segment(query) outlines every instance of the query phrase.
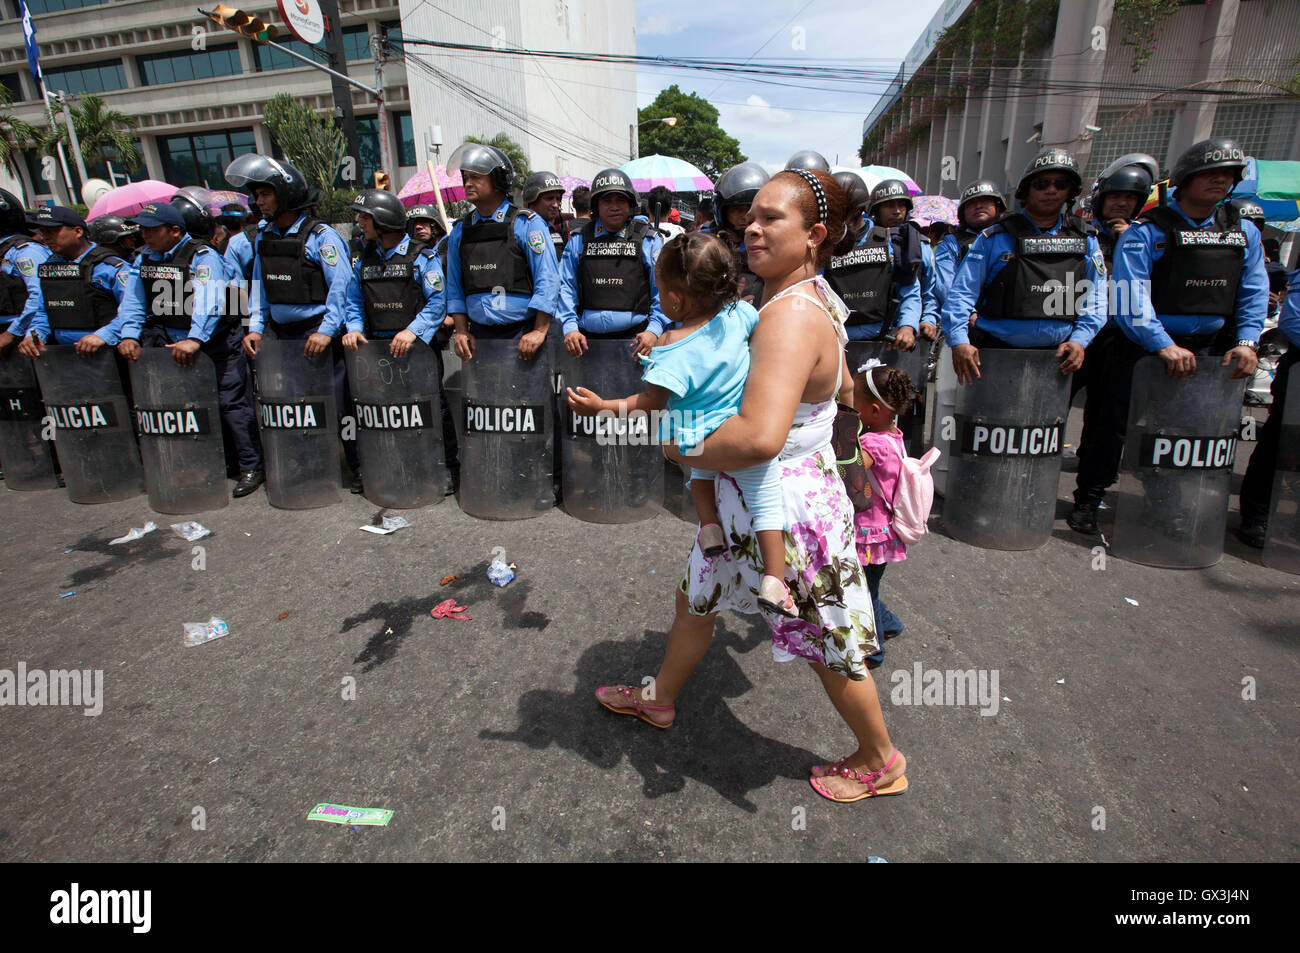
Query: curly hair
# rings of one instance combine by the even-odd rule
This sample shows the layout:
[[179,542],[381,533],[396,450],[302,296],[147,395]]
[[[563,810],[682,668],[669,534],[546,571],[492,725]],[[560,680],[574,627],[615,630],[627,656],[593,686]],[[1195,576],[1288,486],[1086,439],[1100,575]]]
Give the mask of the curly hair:
[[732,252],[722,240],[710,234],[697,231],[676,236],[665,244],[656,264],[663,283],[675,285],[692,298],[717,309],[738,299],[741,285],[741,274]]
[[[868,371],[859,371],[854,376],[866,383],[865,379],[867,372],[872,375],[871,382],[882,399],[897,413],[902,413],[920,394],[907,373],[899,368],[886,366],[877,366]],[[866,392],[870,394],[869,387]]]

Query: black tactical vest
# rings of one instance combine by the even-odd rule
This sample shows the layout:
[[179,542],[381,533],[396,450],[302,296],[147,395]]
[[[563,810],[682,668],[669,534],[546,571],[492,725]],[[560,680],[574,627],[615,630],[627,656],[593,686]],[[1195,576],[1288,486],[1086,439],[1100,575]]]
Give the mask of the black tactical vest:
[[958,246],[957,261],[959,263],[964,259],[974,242],[978,237],[980,233],[963,227],[952,233]]
[[295,233],[285,236],[276,236],[263,229],[255,250],[261,262],[261,275],[264,299],[270,304],[291,305],[325,305],[328,294],[328,285],[321,263],[306,260],[306,246],[309,235],[322,235],[328,226],[316,219],[308,218]]
[[[21,315],[28,297],[27,285],[20,275],[0,272],[0,315],[8,316]],[[14,249],[30,243],[30,239],[22,235],[13,235],[0,242],[0,260]]]
[[627,239],[613,233],[595,237],[596,221],[591,221],[582,231],[583,249],[578,261],[578,310],[602,310],[648,315],[650,311],[650,282],[642,257],[642,243],[650,227],[646,222],[633,221],[629,226]]
[[894,243],[894,259],[893,264],[895,281],[899,286],[911,284],[922,267],[923,258],[922,247],[925,240],[919,228],[914,222],[906,221],[901,225],[890,228],[891,239]]
[[1196,229],[1170,208],[1157,206],[1141,216],[1139,222],[1151,222],[1165,232],[1165,241],[1156,243],[1157,250],[1163,247],[1163,255],[1154,264],[1151,271],[1152,302],[1156,313],[1178,315],[1199,315],[1232,317],[1244,267],[1244,256],[1248,242],[1235,209],[1225,206],[1216,209],[1212,228]]
[[883,324],[889,315],[894,275],[890,257],[891,237],[884,228],[874,227],[868,230],[866,240],[842,255],[833,256],[825,270],[825,276],[832,289],[840,296],[851,311],[845,325]]
[[533,278],[524,251],[514,233],[514,221],[520,215],[541,220],[534,213],[511,206],[502,222],[491,220],[471,225],[472,211],[461,220],[462,228],[459,250],[462,292],[466,295],[475,294],[494,294],[500,289],[508,293],[532,296],[533,290]]
[[551,225],[550,230],[550,237],[553,244],[556,255],[557,261],[562,258],[567,241],[567,235],[561,230]]
[[1013,239],[1011,259],[983,289],[976,305],[976,310],[982,318],[1034,320],[1070,320],[1069,314],[1049,314],[1048,300],[1064,294],[1071,300],[1078,293],[1071,290],[1087,278],[1086,264],[1088,252],[1087,237],[1074,223],[1067,220],[1055,234],[1039,234],[1025,216],[1016,214],[985,230],[989,237],[1005,230]]
[[1094,223],[1085,227],[1086,235],[1094,237],[1097,241],[1107,268],[1108,273],[1113,269],[1113,254],[1116,242],[1116,238],[1113,234]]
[[51,330],[74,331],[93,331],[110,323],[116,315],[118,306],[113,293],[91,284],[95,266],[104,262],[117,266],[125,265],[121,258],[96,245],[78,262],[48,260],[37,267],[46,313]]
[[[257,237],[259,230],[258,224],[251,224],[243,227],[242,231],[249,243],[251,247],[255,250],[257,246]],[[251,279],[254,261],[254,257],[250,256],[248,264],[243,267],[243,277],[246,282]]]
[[382,250],[377,244],[367,243],[361,253],[361,288],[364,301],[365,333],[397,333],[407,328],[425,306],[426,300],[418,270],[414,266],[420,255],[433,255],[421,242],[410,240],[406,254],[396,254],[386,259],[382,258]]
[[[206,244],[190,239],[169,260],[162,262],[150,262],[144,256],[140,258],[139,275],[143,289],[146,306],[146,327],[162,326],[169,329],[188,332],[191,326],[192,314],[186,315],[185,300],[187,294],[194,294],[195,286],[190,273],[191,262],[200,248],[211,248]],[[220,282],[224,276],[224,271],[210,276],[210,281]]]

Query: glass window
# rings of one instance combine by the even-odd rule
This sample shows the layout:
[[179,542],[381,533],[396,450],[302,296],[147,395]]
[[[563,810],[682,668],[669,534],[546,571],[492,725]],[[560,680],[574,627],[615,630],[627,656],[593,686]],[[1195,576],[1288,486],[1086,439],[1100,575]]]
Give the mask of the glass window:
[[[381,168],[377,118],[356,118],[356,126],[360,155],[360,177],[364,188],[373,188],[374,172]],[[345,185],[340,181],[336,182],[336,186]]]
[[158,143],[166,181],[178,186],[197,185],[215,189],[227,188],[223,171],[235,157],[254,150],[254,136],[251,127],[232,130],[192,135],[172,136],[158,139]]
[[[254,44],[253,49],[256,69],[261,72],[293,68],[307,68],[305,64],[277,49],[259,44]],[[275,41],[280,45],[322,63],[328,64],[328,57],[325,52],[291,37],[283,37]]]
[[402,30],[400,21],[391,21],[381,24],[381,30],[391,43],[398,44],[402,41]]
[[9,93],[11,102],[19,102],[23,101],[25,97],[23,92],[18,74],[5,74],[0,77],[0,82]]
[[241,74],[242,69],[237,45],[230,45],[199,52],[189,50],[138,57],[141,82],[145,85],[155,85]]
[[43,70],[46,89],[52,91],[62,90],[70,95],[93,94],[127,88],[125,73],[121,60],[105,60],[68,68]]
[[1096,176],[1114,160],[1127,153],[1144,152],[1162,162],[1168,151],[1175,115],[1175,109],[1156,109],[1137,114],[1120,125],[1115,125],[1131,110],[1127,107],[1097,110],[1095,123],[1103,130],[1096,136],[1087,166],[1085,178]]
[[1300,123],[1300,103],[1256,103],[1239,105],[1220,104],[1216,110],[1212,135],[1225,136],[1237,142],[1247,155],[1263,160],[1286,160],[1290,155],[1292,140]]
[[416,145],[414,140],[412,114],[408,112],[390,114],[396,126],[398,145],[398,165],[403,166],[417,165]]
[[350,62],[371,59],[370,36],[367,25],[345,27],[343,34],[343,43],[346,60]]
[[32,16],[99,5],[109,2],[109,0],[25,0],[26,5]]

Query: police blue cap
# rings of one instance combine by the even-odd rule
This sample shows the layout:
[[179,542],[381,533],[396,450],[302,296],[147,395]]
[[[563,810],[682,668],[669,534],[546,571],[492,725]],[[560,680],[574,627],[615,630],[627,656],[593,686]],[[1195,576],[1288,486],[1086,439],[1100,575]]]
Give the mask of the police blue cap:
[[185,220],[180,210],[169,204],[156,202],[145,205],[139,213],[128,220],[142,227],[176,226],[185,231]]
[[36,228],[55,228],[63,226],[87,228],[84,220],[74,209],[58,206],[40,206],[32,223]]

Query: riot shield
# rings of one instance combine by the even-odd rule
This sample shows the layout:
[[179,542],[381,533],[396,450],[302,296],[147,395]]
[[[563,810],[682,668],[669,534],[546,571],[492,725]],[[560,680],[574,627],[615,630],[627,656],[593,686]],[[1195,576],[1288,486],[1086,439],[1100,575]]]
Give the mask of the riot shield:
[[918,338],[916,346],[910,351],[887,349],[883,341],[850,341],[846,346],[846,358],[851,372],[856,375],[858,368],[869,359],[876,359],[891,367],[897,367],[907,373],[914,387],[919,391],[919,395],[908,408],[900,409],[897,425],[903,434],[908,455],[919,458],[926,450],[925,429],[928,406],[928,381],[933,365],[934,343]]
[[943,512],[944,524],[955,538],[981,548],[1014,551],[1037,549],[1049,539],[1055,516],[1062,447],[1069,396],[1069,376],[1061,374],[1054,351],[1031,349],[980,349],[980,379],[958,388],[949,449],[951,456]]
[[70,500],[79,503],[101,503],[127,500],[145,491],[140,458],[132,428],[128,405],[113,350],[103,346],[91,357],[79,357],[72,345],[48,346],[35,364],[48,418],[52,419],[59,459]]
[[4,467],[4,484],[11,490],[33,490],[49,489],[57,487],[49,443],[41,438],[42,422],[45,413],[32,361],[14,351],[6,358],[0,358],[0,467]]
[[531,361],[520,358],[516,340],[478,338],[473,358],[462,366],[464,434],[460,448],[461,466],[460,506],[465,513],[484,519],[511,520],[540,516],[554,505],[553,466],[554,408],[550,357],[545,347]]
[[1218,357],[1198,357],[1195,377],[1181,379],[1169,377],[1160,358],[1149,355],[1139,360],[1133,369],[1131,405],[1118,491],[1112,554],[1130,561],[1163,568],[1202,568],[1216,564],[1221,559],[1245,381],[1230,378],[1231,366],[1223,368]]
[[194,355],[195,362],[186,368],[178,365],[167,347],[142,348],[130,371],[146,485],[151,508],[164,514],[186,514],[225,507],[231,499],[225,484],[225,460],[215,367],[209,357],[200,351]]
[[334,396],[332,359],[328,350],[312,361],[303,354],[303,340],[282,340],[263,336],[255,362],[259,422],[267,473],[267,496],[272,507],[303,510],[339,502],[341,482],[340,475],[337,409]]
[[664,508],[675,516],[691,524],[697,524],[699,520],[687,480],[689,475],[683,468],[674,462],[663,458],[663,488]]
[[1286,395],[1286,405],[1278,440],[1277,472],[1274,480],[1269,521],[1262,561],[1265,566],[1300,575],[1300,371],[1293,365],[1290,373]]
[[[562,494],[564,511],[583,521],[601,523],[627,523],[651,518],[659,511],[663,498],[664,460],[651,417],[643,412],[623,418],[612,415],[580,416],[569,407],[564,393],[557,394],[557,408],[561,422]],[[564,353],[559,362],[563,385],[567,388],[585,387],[611,400],[642,391],[641,367],[630,347],[632,339],[589,339],[587,351],[579,359]]]
[[444,395],[451,411],[459,447],[464,439],[464,409],[463,362],[456,354],[453,346],[449,342],[442,354]]
[[357,448],[364,477],[364,495],[369,501],[385,507],[413,508],[442,502],[449,475],[445,464],[436,359],[431,349],[418,341],[403,358],[391,356],[389,341],[377,339],[360,346],[356,352],[345,351],[349,383],[356,408]]

